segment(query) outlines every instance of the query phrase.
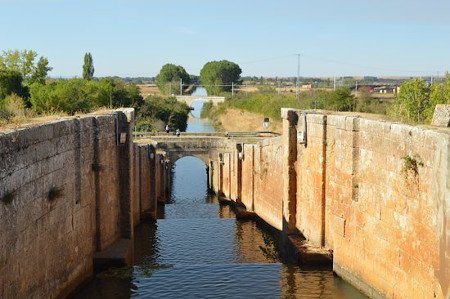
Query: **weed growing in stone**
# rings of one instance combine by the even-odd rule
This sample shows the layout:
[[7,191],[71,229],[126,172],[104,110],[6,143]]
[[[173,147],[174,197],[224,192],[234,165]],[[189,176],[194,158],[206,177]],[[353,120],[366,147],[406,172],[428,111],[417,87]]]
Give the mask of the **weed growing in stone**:
[[409,155],[402,157],[403,161],[403,166],[402,171],[405,173],[412,172],[416,177],[418,174],[419,166],[421,167],[425,166],[418,155],[411,156]]
[[49,201],[53,201],[63,196],[63,189],[58,187],[52,187],[49,191],[47,197]]
[[15,196],[14,192],[10,192],[6,193],[1,199],[0,197],[0,201],[4,203],[5,204],[10,204],[13,200]]

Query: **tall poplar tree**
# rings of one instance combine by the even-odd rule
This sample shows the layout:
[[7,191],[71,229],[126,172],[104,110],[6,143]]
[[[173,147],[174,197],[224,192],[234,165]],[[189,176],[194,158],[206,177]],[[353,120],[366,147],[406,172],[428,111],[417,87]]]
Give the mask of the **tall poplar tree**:
[[87,52],[84,57],[83,74],[83,79],[87,80],[91,80],[93,79],[94,71],[93,59],[91,53]]

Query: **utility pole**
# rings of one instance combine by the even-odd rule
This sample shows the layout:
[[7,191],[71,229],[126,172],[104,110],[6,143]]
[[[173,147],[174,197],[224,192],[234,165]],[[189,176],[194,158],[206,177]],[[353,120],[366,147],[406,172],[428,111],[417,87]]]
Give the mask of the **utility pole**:
[[231,85],[232,93],[232,97],[234,97],[234,82],[232,82]]
[[298,59],[297,77],[296,84],[296,94],[297,100],[299,100],[299,96],[300,92],[299,88],[300,86],[300,58],[301,54],[296,54]]
[[182,94],[183,86],[183,82],[181,78],[180,79],[180,97]]

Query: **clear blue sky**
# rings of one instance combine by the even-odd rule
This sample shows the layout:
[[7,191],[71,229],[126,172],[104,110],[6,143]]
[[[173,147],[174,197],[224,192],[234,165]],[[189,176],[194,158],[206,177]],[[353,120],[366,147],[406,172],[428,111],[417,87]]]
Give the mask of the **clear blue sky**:
[[450,0],[380,0],[376,1],[352,0],[331,0],[311,1],[293,0],[263,1],[245,0],[235,1],[193,0],[189,1],[113,0],[106,1],[86,0],[0,0],[0,50],[17,49],[31,49],[48,58],[53,69],[50,76],[80,76],[84,52],[92,52],[96,76],[116,75],[121,76],[155,76],[166,62],[182,65],[190,74],[197,74],[205,63],[212,60],[228,59],[239,64],[243,70],[243,75],[268,76],[295,76],[297,72],[297,57],[292,54],[301,53],[301,76],[387,75],[408,75],[415,76],[442,73],[450,70]]

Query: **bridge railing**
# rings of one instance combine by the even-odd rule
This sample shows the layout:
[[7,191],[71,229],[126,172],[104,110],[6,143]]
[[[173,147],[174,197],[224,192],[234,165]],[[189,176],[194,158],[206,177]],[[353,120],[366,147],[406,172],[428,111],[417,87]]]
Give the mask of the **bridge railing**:
[[[265,131],[238,131],[236,132],[220,132],[198,133],[190,133],[182,132],[180,136],[189,137],[226,137],[230,138],[249,137],[273,137],[280,136],[280,134],[275,132]],[[160,132],[134,132],[133,135],[134,138],[149,138],[168,137],[173,136],[176,134],[171,132],[170,133]]]
[[225,136],[230,137],[274,137],[282,135],[280,134],[275,132],[265,131],[238,131],[234,132],[227,132],[226,131]]
[[[133,135],[134,138],[141,138],[162,137],[167,137],[176,135],[175,132],[165,133],[167,132],[134,132]],[[194,137],[198,136],[198,137],[202,136],[203,137],[207,136],[216,137],[226,137],[225,133],[221,132],[217,132],[199,133],[190,133],[182,132],[181,135],[184,136],[189,136]]]

